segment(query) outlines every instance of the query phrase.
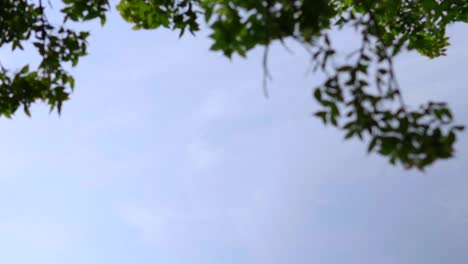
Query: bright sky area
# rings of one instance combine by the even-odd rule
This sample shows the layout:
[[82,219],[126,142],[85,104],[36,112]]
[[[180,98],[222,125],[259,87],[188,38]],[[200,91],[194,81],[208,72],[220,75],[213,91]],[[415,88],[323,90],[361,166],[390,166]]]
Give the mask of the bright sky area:
[[[94,32],[89,43],[90,53],[74,71],[77,87],[70,101],[65,104],[62,115],[49,114],[46,105],[33,106],[31,119],[20,112],[11,120],[0,118],[0,263],[21,264],[146,264],[153,263],[176,264],[310,264],[413,264],[468,263],[468,134],[464,133],[457,144],[457,157],[449,161],[439,162],[423,173],[390,166],[383,158],[366,154],[366,146],[358,141],[344,141],[342,133],[324,126],[310,114],[318,108],[311,95],[317,78],[307,73],[308,57],[295,45],[291,55],[280,46],[275,46],[270,53],[270,67],[274,79],[269,85],[270,99],[265,99],[262,90],[261,48],[250,53],[247,60],[236,57],[231,61],[209,50],[208,31],[178,39],[178,34],[166,30],[133,32],[113,9],[105,27],[94,24],[87,25]],[[414,106],[431,99],[450,102],[459,123],[468,124],[468,73],[468,28],[462,24],[449,28],[452,44],[446,57],[430,61],[410,53],[398,59],[397,67],[407,104]],[[28,55],[11,55],[8,50],[1,49],[2,64],[18,66],[29,59]],[[337,37],[340,45],[347,45],[352,35]]]

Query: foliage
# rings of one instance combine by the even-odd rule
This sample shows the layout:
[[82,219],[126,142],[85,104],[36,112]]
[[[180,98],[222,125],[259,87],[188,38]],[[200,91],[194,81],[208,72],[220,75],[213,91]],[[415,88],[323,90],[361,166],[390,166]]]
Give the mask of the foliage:
[[[200,30],[200,23],[205,23],[211,28],[212,50],[219,51],[230,57],[236,54],[245,57],[248,52],[257,46],[265,46],[264,68],[267,77],[268,46],[273,42],[291,39],[300,43],[310,54],[315,70],[324,72],[328,78],[314,90],[314,96],[323,109],[314,114],[325,123],[335,126],[345,131],[345,138],[357,137],[369,141],[368,150],[377,152],[388,157],[391,163],[399,162],[405,166],[422,169],[437,160],[452,157],[457,133],[464,127],[454,125],[452,113],[445,103],[431,102],[415,110],[405,105],[393,70],[393,58],[404,51],[415,50],[425,57],[434,58],[444,55],[449,43],[445,27],[454,22],[468,22],[468,2],[464,0],[304,0],[120,0],[117,8],[125,20],[134,25],[134,29],[155,29],[163,27],[179,31],[181,36],[187,31],[193,34]],[[108,0],[62,0],[64,7],[61,11],[63,18],[63,25],[52,25],[47,19],[42,1],[14,0],[0,0],[0,46],[10,44],[13,50],[23,48],[23,42],[32,42],[43,59],[37,69],[31,71],[27,65],[14,74],[2,67],[0,75],[0,114],[10,117],[21,105],[29,116],[29,105],[38,99],[46,101],[53,109],[57,106],[59,113],[63,101],[67,100],[75,81],[64,69],[66,64],[76,65],[81,57],[86,55],[86,40],[89,33],[70,30],[69,21],[77,22],[98,19],[104,24],[109,5]],[[329,34],[330,30],[352,28],[361,39],[360,47],[347,55],[345,60],[340,57]]]
[[[23,49],[24,42],[31,42],[43,59],[35,70],[31,70],[28,64],[20,70],[13,73],[1,65],[0,78],[0,114],[9,117],[21,106],[28,115],[30,115],[29,106],[38,99],[45,101],[51,106],[51,110],[56,107],[60,113],[63,101],[68,100],[70,91],[74,86],[74,79],[64,68],[66,63],[76,66],[80,57],[86,55],[86,38],[90,36],[88,32],[77,32],[67,27],[65,23],[59,26],[53,25],[49,22],[45,13],[45,7],[41,0],[36,3],[25,0],[0,0],[0,47],[10,44],[12,50]],[[64,15],[64,22],[69,19],[76,21],[82,21],[99,17],[103,19],[108,6],[107,1],[78,1],[64,0],[65,7],[62,11]]]

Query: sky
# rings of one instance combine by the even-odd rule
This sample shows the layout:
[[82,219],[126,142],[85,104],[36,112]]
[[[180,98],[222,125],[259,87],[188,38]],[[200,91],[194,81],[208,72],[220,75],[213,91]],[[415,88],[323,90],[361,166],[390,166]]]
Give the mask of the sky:
[[[30,264],[125,264],[129,263],[200,264],[301,264],[310,263],[333,264],[397,264],[468,263],[468,135],[463,133],[457,144],[457,154],[454,159],[437,163],[423,173],[389,165],[385,159],[366,153],[366,146],[357,140],[344,141],[342,132],[324,126],[310,114],[318,107],[312,96],[312,89],[318,82],[317,77],[306,72],[310,64],[305,53],[293,45],[292,54],[275,45],[270,52],[270,68],[273,78],[268,87],[270,95],[268,99],[262,95],[262,49],[249,53],[247,60],[236,57],[231,60],[209,50],[208,31],[179,39],[178,34],[165,30],[133,32],[113,9],[106,25],[87,24],[93,33],[89,43],[89,54],[74,71],[77,86],[71,100],[64,105],[62,115],[50,113],[45,105],[33,105],[31,119],[19,111],[12,119],[0,118],[0,263]],[[415,106],[430,99],[449,102],[459,123],[468,124],[468,74],[468,27],[454,24],[449,30],[452,45],[448,51],[448,56],[434,60],[425,59],[416,54],[406,54],[398,58],[396,66],[407,104]],[[15,66],[35,59],[29,54],[11,54],[3,48],[0,53],[3,64]],[[355,37],[351,34],[335,35],[337,44],[345,47]]]

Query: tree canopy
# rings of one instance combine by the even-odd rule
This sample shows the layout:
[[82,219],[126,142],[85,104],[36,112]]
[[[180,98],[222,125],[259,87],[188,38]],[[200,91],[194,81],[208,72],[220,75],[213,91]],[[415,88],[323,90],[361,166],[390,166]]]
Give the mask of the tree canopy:
[[[290,39],[302,45],[308,53],[316,71],[321,71],[327,76],[324,82],[313,90],[313,96],[322,108],[314,114],[325,123],[345,131],[345,138],[357,137],[368,142],[368,151],[386,156],[392,164],[399,163],[408,168],[423,169],[437,160],[454,156],[454,144],[459,131],[463,130],[463,126],[454,124],[454,117],[445,102],[432,102],[416,107],[406,105],[393,68],[393,59],[404,51],[416,51],[423,56],[433,58],[444,56],[449,43],[446,31],[447,26],[456,22],[468,23],[468,2],[464,0],[261,0],[120,0],[117,7],[123,19],[132,24],[134,29],[155,29],[163,27],[175,30],[182,36],[187,32],[195,34],[204,23],[211,29],[212,50],[222,52],[227,58],[236,55],[245,57],[250,50],[260,46],[264,47],[264,78],[268,78],[268,46],[274,42],[282,42]],[[29,64],[19,69],[9,69],[0,63],[0,115],[11,117],[20,107],[30,116],[30,105],[40,99],[60,113],[64,101],[68,100],[75,85],[74,77],[68,73],[67,68],[78,64],[81,57],[87,55],[87,40],[89,32],[74,29],[77,23],[98,19],[104,25],[110,6],[109,0],[66,0],[52,2],[40,0],[0,0],[0,47],[21,50],[29,46],[36,49],[42,60],[34,69]],[[343,57],[330,35],[331,30],[349,29],[353,30],[360,40],[360,47]],[[51,23],[47,17],[47,11],[59,13],[63,18],[61,23]],[[58,10],[54,9],[54,5],[60,6]]]

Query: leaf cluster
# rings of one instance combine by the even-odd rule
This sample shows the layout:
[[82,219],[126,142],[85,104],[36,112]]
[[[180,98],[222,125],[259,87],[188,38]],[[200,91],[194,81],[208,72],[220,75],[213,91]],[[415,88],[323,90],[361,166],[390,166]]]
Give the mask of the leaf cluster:
[[52,110],[56,108],[60,114],[63,101],[68,99],[71,91],[74,87],[74,78],[66,70],[66,65],[76,66],[81,58],[87,54],[87,38],[90,33],[83,31],[76,31],[67,26],[67,20],[80,21],[89,20],[98,17],[104,20],[108,5],[107,1],[64,0],[65,7],[61,11],[64,17],[62,25],[54,25],[47,20],[46,7],[42,1],[12,0],[1,0],[0,5],[0,47],[10,46],[12,50],[23,50],[26,43],[31,43],[42,59],[35,70],[28,65],[24,65],[20,70],[12,71],[1,65],[0,74],[0,114],[10,118],[21,106],[26,114],[30,115],[30,105],[39,99],[46,102]]

